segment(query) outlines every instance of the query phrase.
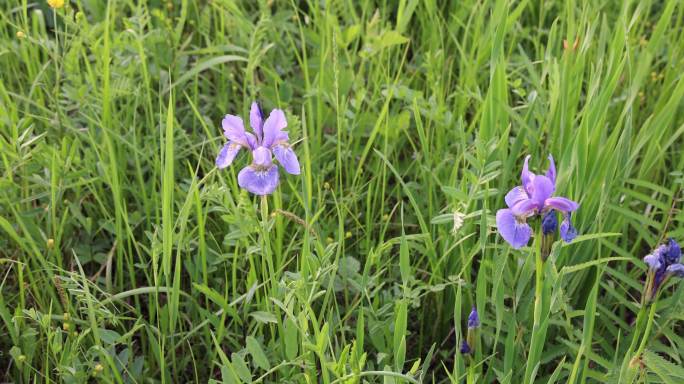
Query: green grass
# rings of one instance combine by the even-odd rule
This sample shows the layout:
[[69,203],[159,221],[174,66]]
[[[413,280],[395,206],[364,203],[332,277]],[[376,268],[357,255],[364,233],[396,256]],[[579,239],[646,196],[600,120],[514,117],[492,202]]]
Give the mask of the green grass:
[[[509,383],[684,382],[681,286],[669,284],[651,312],[640,304],[645,268],[640,259],[668,235],[684,242],[683,194],[684,139],[684,4],[680,1],[527,1],[479,0],[191,1],[75,0],[55,13],[41,0],[16,0],[0,4],[0,358],[0,382],[97,382],[448,383]],[[529,153],[533,171],[544,171],[551,153],[558,163],[558,193],[582,204],[573,218],[581,236],[570,244],[557,243],[541,270],[535,266],[536,243],[515,251],[497,235],[494,216],[508,190],[518,184],[522,160]],[[226,113],[244,116],[255,98],[267,109],[284,108],[290,134],[302,166],[302,176],[282,175],[280,188],[265,200],[250,195],[237,186],[237,173],[250,159],[244,150],[230,169],[217,170],[213,161],[224,140],[219,122]],[[471,306],[478,307],[482,322],[473,358],[457,353]]]

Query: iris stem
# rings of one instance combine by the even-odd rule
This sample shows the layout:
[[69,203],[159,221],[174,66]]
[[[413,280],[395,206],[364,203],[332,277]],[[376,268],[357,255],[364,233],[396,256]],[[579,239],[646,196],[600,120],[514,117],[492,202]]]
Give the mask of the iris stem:
[[543,274],[544,262],[542,258],[542,233],[541,228],[537,232],[535,240],[535,297],[533,319],[533,331],[530,345],[531,347],[525,371],[525,383],[529,383],[533,382],[533,371],[539,360],[543,347],[545,335],[545,331],[541,330],[541,322],[543,291]]
[[[270,247],[270,235],[268,226],[269,214],[267,196],[261,196],[261,236],[262,258],[266,263],[269,276],[263,276],[264,281],[269,280],[271,287],[271,294],[274,294],[276,289],[276,278],[273,264],[271,248]],[[267,307],[270,307],[270,300],[266,299]],[[267,295],[268,298],[270,295]]]
[[634,356],[634,358],[640,356],[645,348],[649,338],[654,321],[655,314],[656,310],[656,305],[654,302],[651,306],[647,323],[646,324],[646,328],[642,337],[640,345],[637,351]]
[[[621,367],[619,380],[622,382],[622,379],[633,376],[630,372],[630,363],[632,359],[633,354],[632,352],[636,346],[640,335],[642,334],[642,330],[647,308],[648,308],[648,299],[646,298],[642,300],[642,304],[637,316],[635,323],[634,330],[635,330],[629,347],[625,354]],[[654,312],[654,303],[650,306],[652,307],[651,312]]]

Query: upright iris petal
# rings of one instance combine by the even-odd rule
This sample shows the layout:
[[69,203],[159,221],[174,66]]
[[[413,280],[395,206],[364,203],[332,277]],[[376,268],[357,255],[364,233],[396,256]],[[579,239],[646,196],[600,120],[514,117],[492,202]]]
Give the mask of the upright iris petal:
[[462,340],[459,350],[461,354],[469,354],[471,353],[471,349],[466,340]]
[[254,131],[258,140],[261,141],[263,140],[263,115],[261,109],[256,101],[252,103],[250,110],[250,125]]
[[531,197],[535,202],[539,210],[543,207],[547,199],[551,197],[554,189],[554,186],[550,179],[545,176],[538,175],[534,177],[532,182],[533,188],[533,192]]
[[550,163],[549,167],[546,173],[546,177],[550,179],[554,186],[555,188],[556,178],[556,169],[554,160],[552,155],[548,155],[548,159]]
[[274,109],[266,120],[263,127],[263,138],[262,145],[269,148],[276,142],[282,140],[283,136],[282,130],[287,127],[287,122],[283,111],[278,109]]

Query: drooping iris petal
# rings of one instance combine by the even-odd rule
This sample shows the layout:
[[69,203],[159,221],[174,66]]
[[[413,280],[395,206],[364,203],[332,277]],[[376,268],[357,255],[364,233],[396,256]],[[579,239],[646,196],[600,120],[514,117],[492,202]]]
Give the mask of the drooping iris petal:
[[532,181],[533,188],[533,192],[530,198],[536,202],[540,210],[543,207],[546,200],[551,197],[554,187],[552,182],[546,176],[540,175],[536,175]]
[[553,184],[555,190],[556,176],[556,169],[554,160],[552,155],[549,155],[548,159],[550,163],[549,167],[546,173],[546,177],[550,179]]
[[298,175],[301,173],[300,169],[300,165],[297,157],[295,153],[292,148],[288,145],[279,144],[273,147],[273,153],[278,161],[288,173]]
[[681,256],[681,249],[678,243],[674,239],[670,238],[667,244],[664,249],[663,256],[665,260],[668,265],[672,264],[679,263]]
[[542,235],[548,235],[555,234],[556,230],[558,226],[558,221],[556,212],[552,210],[548,210],[542,218]]
[[576,228],[572,225],[571,221],[570,214],[567,214],[563,220],[560,226],[560,235],[563,240],[567,243],[571,242],[573,240],[577,237],[577,232]]
[[259,105],[256,101],[251,104],[250,115],[250,125],[254,131],[259,142],[263,141],[263,115]]
[[650,270],[655,271],[659,269],[660,269],[661,265],[660,259],[657,255],[653,254],[649,254],[642,259],[646,263]]
[[261,167],[270,167],[272,164],[272,155],[270,150],[262,146],[258,146],[252,153],[253,159],[253,165]]
[[275,190],[279,182],[279,175],[278,168],[275,164],[265,169],[251,165],[241,169],[238,175],[238,183],[240,187],[256,195],[269,195]]
[[224,145],[220,151],[216,159],[216,166],[220,169],[227,167],[231,164],[237,155],[242,146],[239,144],[230,141]]
[[262,145],[269,148],[275,143],[282,140],[282,136],[281,131],[287,127],[287,123],[285,115],[283,111],[279,109],[275,109],[271,111],[269,116],[264,123],[263,128],[263,136]]
[[669,274],[680,278],[684,277],[684,265],[677,263],[678,264],[673,264],[667,267],[667,274]]
[[521,217],[525,217],[530,216],[535,214],[539,207],[535,201],[531,199],[526,199],[520,201],[513,206],[510,210],[516,216]]
[[545,200],[544,206],[550,207],[562,212],[572,212],[578,209],[579,204],[569,199],[562,197],[552,197]]
[[508,207],[511,208],[516,204],[521,201],[528,199],[529,197],[522,186],[517,186],[512,189],[507,193],[505,197],[505,201]]
[[526,192],[531,196],[534,188],[532,182],[536,175],[529,171],[529,160],[531,156],[527,155],[524,161],[524,165],[521,173],[521,177],[522,185]]
[[478,313],[476,307],[473,307],[470,314],[469,315],[467,324],[468,328],[476,328],[480,326],[480,321]]
[[514,248],[518,249],[524,246],[528,243],[532,233],[531,227],[527,223],[518,221],[511,209],[502,209],[497,211],[496,220],[497,228],[502,237]]

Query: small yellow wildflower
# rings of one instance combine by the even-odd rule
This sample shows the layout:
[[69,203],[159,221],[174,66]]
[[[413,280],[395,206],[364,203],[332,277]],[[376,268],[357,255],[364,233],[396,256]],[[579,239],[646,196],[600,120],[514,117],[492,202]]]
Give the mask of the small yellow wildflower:
[[47,245],[48,249],[52,249],[54,246],[54,239],[50,238],[47,241]]
[[64,0],[47,0],[48,5],[53,8],[56,9],[61,8],[64,6],[65,2]]
[[17,31],[16,33],[16,37],[19,39],[21,39],[25,38],[25,33],[22,31]]

